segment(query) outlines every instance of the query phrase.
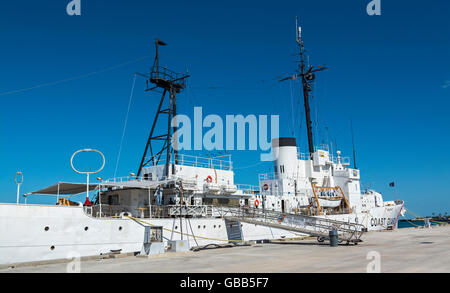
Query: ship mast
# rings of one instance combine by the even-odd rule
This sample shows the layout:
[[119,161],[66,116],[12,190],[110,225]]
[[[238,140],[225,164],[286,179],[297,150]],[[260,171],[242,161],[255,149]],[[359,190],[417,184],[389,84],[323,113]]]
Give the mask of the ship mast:
[[304,100],[304,102],[308,140],[309,153],[311,158],[314,151],[314,146],[312,129],[311,114],[309,102],[309,97],[312,90],[312,86],[315,79],[315,72],[320,71],[327,69],[326,67],[320,66],[310,66],[305,63],[305,52],[301,32],[301,28],[298,24],[297,16],[296,19],[296,40],[299,47],[300,63],[299,67],[296,74],[294,76],[285,78],[280,81],[283,81],[289,79],[296,79],[300,77],[302,81],[302,89]]
[[[177,73],[159,65],[159,46],[166,46],[167,44],[158,39],[155,40],[156,53],[153,66],[149,75],[143,74],[138,74],[144,76],[147,80],[147,87],[146,91],[161,90],[163,91],[159,106],[155,116],[148,140],[141,161],[136,177],[140,176],[143,167],[149,164],[154,165],[158,165],[160,159],[163,153],[166,152],[164,175],[167,179],[170,173],[169,169],[171,164],[172,153],[174,158],[172,168],[172,174],[175,174],[175,166],[178,162],[178,149],[176,145],[177,140],[176,135],[177,127],[171,127],[172,118],[175,118],[177,114],[176,105],[176,94],[181,92],[185,87],[185,81],[190,75]],[[159,135],[154,134],[155,128],[160,114],[166,114],[168,115],[166,132]],[[155,144],[159,142],[165,142],[157,153],[155,151]],[[167,100],[168,107],[163,110],[163,103]],[[147,151],[150,151],[150,157],[147,158]],[[149,83],[153,84],[153,87],[149,87]],[[165,96],[168,92],[168,97]]]

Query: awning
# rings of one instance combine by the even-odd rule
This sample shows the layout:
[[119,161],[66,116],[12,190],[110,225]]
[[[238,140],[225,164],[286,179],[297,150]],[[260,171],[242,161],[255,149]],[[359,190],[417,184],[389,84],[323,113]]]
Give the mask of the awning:
[[[89,189],[90,191],[94,190],[98,188],[108,188],[113,187],[121,189],[127,188],[148,189],[156,189],[157,185],[166,183],[169,181],[158,181],[160,182],[141,180],[128,180],[130,181],[116,182],[100,182],[89,184]],[[86,183],[73,183],[59,182],[59,183],[43,189],[29,193],[27,194],[53,195],[74,195],[86,192],[87,188]]]
[[[56,184],[38,191],[31,192],[30,194],[56,195],[70,195],[79,194],[87,191],[87,188],[86,183],[72,183],[60,182]],[[99,184],[97,183],[92,183],[94,184],[89,184],[89,190],[91,191],[97,188]]]

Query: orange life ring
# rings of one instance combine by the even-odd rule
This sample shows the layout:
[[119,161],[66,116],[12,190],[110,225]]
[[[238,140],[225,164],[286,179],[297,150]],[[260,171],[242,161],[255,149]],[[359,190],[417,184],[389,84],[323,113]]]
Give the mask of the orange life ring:
[[211,183],[212,182],[212,178],[213,177],[209,176],[206,178],[206,182]]
[[259,201],[257,198],[254,203],[254,204],[257,209],[259,205]]

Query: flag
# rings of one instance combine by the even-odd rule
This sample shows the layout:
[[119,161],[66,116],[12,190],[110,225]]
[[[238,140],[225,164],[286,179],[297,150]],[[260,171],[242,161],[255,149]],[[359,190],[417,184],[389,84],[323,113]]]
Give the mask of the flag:
[[395,187],[395,183],[394,182],[390,182],[392,183],[389,183],[390,188],[391,187]]
[[159,45],[164,46],[168,45],[166,43],[158,39],[156,39],[156,43]]

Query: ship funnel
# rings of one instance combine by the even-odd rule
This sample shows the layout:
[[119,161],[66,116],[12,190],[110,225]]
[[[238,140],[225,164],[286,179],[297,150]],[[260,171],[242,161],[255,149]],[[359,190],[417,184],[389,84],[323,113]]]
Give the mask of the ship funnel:
[[274,172],[277,179],[284,178],[293,177],[295,173],[297,166],[297,147],[295,138],[287,137],[282,138],[276,138],[272,140],[272,149],[274,157]]

